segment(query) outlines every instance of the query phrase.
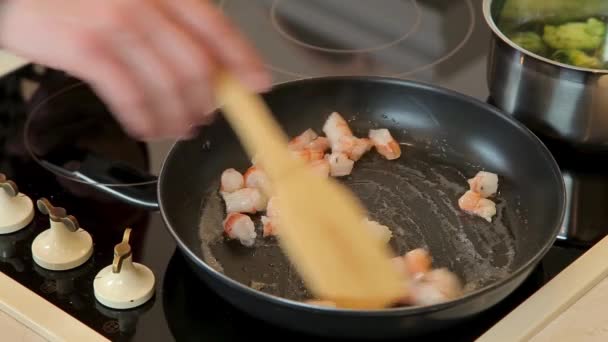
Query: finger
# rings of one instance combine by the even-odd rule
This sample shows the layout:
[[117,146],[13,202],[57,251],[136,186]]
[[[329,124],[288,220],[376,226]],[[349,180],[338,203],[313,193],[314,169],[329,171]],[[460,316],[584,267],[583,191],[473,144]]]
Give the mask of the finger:
[[164,3],[175,13],[176,17],[194,32],[202,44],[210,46],[216,58],[233,72],[254,91],[266,91],[271,85],[271,78],[258,54],[240,34],[237,30],[222,14],[219,10],[207,1],[195,0],[183,0],[179,1],[165,0]]
[[[78,51],[80,62],[74,61],[67,70],[89,84],[97,94],[101,97],[128,134],[136,138],[141,138],[153,134],[155,129],[148,117],[145,102],[145,97],[141,83],[130,71],[125,63],[107,47],[106,42],[94,33],[86,30],[71,32],[70,40],[74,45],[72,51]],[[90,65],[95,65],[95,68],[90,68]]]
[[166,7],[150,1],[151,5],[137,14],[143,19],[139,22],[141,30],[148,31],[152,30],[156,32],[153,36],[149,37],[150,42],[161,55],[167,63],[171,63],[178,79],[179,87],[178,91],[183,99],[188,111],[190,123],[195,125],[204,121],[205,117],[213,110],[214,105],[211,91],[212,81],[215,65],[211,55],[205,47],[197,42],[196,37],[192,35],[190,31],[186,30],[173,20]]
[[119,28],[122,34],[108,35],[107,40],[133,74],[144,91],[145,97],[144,101],[146,106],[148,118],[153,128],[148,136],[152,138],[165,138],[179,136],[186,133],[191,122],[191,116],[180,91],[183,87],[183,81],[179,76],[173,61],[166,58],[161,48],[154,43],[154,35],[166,28],[158,25],[154,30],[150,30],[146,22],[159,22],[153,15],[149,5],[141,6],[137,12],[127,6],[132,3],[120,2],[117,6],[125,6],[110,12],[113,18],[104,20],[113,20],[114,29]]

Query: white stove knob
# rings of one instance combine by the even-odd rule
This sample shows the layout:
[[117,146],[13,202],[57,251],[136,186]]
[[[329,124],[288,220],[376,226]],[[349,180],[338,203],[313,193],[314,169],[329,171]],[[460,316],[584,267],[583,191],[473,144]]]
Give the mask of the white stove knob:
[[155,287],[155,278],[153,272],[147,267],[143,265],[132,261],[132,252],[130,244],[128,242],[130,235],[131,229],[127,228],[123,236],[123,241],[115,246],[113,264],[106,267],[99,272],[96,276],[93,283],[95,296],[98,301],[105,306],[115,309],[130,309],[141,305],[147,302],[153,296]]
[[12,181],[8,180],[4,174],[0,173],[0,234],[7,234],[15,232],[24,228],[31,222],[34,216],[34,209],[32,200],[27,196],[19,192],[17,185]]
[[43,268],[55,271],[61,271],[75,268],[86,262],[91,256],[93,252],[93,244],[92,239],[89,233],[80,227],[75,217],[67,214],[64,208],[54,207],[45,197],[37,201],[38,209],[44,214],[50,216],[50,228],[39,234],[34,240],[32,244],[32,253],[34,261]]

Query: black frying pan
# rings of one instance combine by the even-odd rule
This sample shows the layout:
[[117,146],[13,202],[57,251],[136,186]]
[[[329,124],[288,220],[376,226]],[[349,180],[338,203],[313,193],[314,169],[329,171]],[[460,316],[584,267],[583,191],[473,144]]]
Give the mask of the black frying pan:
[[[195,273],[221,296],[248,313],[282,326],[317,334],[346,337],[383,337],[412,336],[454,324],[481,312],[499,302],[521,284],[553,243],[562,223],[565,205],[565,190],[558,166],[549,152],[536,137],[520,124],[489,105],[453,92],[409,81],[369,77],[333,77],[301,80],[280,85],[264,96],[268,105],[289,135],[297,135],[309,127],[319,131],[328,114],[336,110],[347,118],[356,134],[363,137],[371,127],[387,127],[403,145],[403,155],[398,161],[386,161],[372,151],[357,163],[352,176],[342,179],[362,200],[369,210],[371,218],[391,227],[395,236],[391,242],[394,251],[400,254],[417,247],[426,247],[432,252],[435,268],[444,266],[454,271],[466,284],[466,294],[457,300],[427,307],[405,307],[374,311],[355,311],[315,307],[300,302],[309,297],[296,272],[282,254],[275,240],[259,237],[253,249],[222,238],[223,203],[218,194],[220,173],[225,169],[233,167],[243,171],[251,165],[248,158],[228,124],[221,117],[212,125],[203,129],[196,139],[176,143],[167,156],[159,178],[158,189],[159,206],[167,226]],[[480,170],[492,171],[500,175],[499,194],[496,198],[498,213],[491,223],[458,211],[457,200],[468,187],[466,180]]]

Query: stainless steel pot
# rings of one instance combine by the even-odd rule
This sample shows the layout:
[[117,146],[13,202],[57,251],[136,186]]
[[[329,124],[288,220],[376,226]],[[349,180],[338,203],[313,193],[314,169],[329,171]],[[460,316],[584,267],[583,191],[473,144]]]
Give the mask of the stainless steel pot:
[[509,40],[498,28],[497,20],[505,0],[483,0],[483,10],[486,21],[493,32],[488,64],[488,84],[491,97],[495,105],[505,112],[513,115],[538,134],[574,145],[586,148],[608,149],[608,71],[580,68],[556,62],[524,50]]

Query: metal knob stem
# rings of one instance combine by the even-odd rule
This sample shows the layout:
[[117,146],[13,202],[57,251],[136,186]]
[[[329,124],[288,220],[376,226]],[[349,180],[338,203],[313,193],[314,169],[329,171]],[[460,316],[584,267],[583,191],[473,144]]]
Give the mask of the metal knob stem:
[[7,179],[6,175],[2,173],[0,173],[0,189],[4,190],[10,197],[16,197],[19,192],[18,188],[15,182],[12,181]]
[[131,230],[131,228],[127,228],[124,233],[122,242],[116,245],[114,249],[114,257],[112,267],[112,273],[118,273],[121,271],[124,260],[132,255],[131,245],[130,247],[129,241]]
[[49,200],[45,198],[42,198],[37,201],[37,206],[41,213],[49,216],[52,221],[56,222],[60,222],[64,224],[69,231],[74,232],[79,229],[79,224],[76,218],[72,215],[68,215],[65,209],[61,207],[56,207],[51,204]]

